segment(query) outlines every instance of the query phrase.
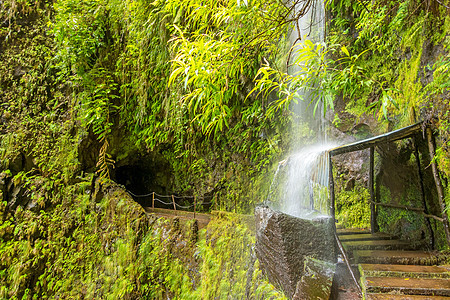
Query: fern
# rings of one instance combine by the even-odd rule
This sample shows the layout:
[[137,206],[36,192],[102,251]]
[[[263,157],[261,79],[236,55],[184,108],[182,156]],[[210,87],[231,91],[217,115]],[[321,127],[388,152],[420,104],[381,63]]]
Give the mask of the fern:
[[109,146],[109,144],[106,138],[107,137],[103,137],[101,141],[103,143],[100,149],[99,154],[98,161],[96,165],[97,169],[97,173],[101,179],[110,179],[110,173],[109,168],[114,166],[115,161],[110,156],[107,151]]

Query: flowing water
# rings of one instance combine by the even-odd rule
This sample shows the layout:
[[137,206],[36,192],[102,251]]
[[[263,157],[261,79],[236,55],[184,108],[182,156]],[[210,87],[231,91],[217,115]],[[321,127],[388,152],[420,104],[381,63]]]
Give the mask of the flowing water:
[[321,142],[308,146],[304,147],[291,155],[285,160],[279,163],[277,170],[274,175],[268,198],[270,206],[285,213],[298,217],[310,219],[329,214],[328,187],[329,162],[328,149],[334,148],[337,144]]
[[[293,104],[291,109],[295,116],[296,123],[291,127],[298,132],[300,128],[306,128],[311,132],[315,133],[316,144],[304,146],[309,142],[300,138],[294,141],[292,147],[294,152],[285,160],[280,162],[271,185],[268,197],[274,208],[291,215],[304,218],[310,218],[329,214],[328,199],[328,183],[329,161],[327,150],[333,148],[336,144],[328,142],[325,130],[325,120],[323,111],[319,108],[314,115],[309,106],[310,96],[307,91],[301,90],[299,94],[303,100],[299,99],[298,104]],[[304,41],[308,40],[315,44],[319,43],[324,44],[325,13],[323,0],[314,0],[310,1],[298,1],[293,12],[294,16],[305,10],[305,6],[308,2],[310,6],[307,13],[296,21],[289,37],[294,49],[289,58],[290,63],[296,61],[297,51],[301,51]],[[301,66],[291,64],[287,71],[292,75],[301,75]],[[293,132],[293,136],[297,135]]]
[[333,145],[326,143],[321,143],[304,148],[290,156],[287,162],[287,171],[285,185],[285,192],[282,198],[281,210],[286,213],[296,216],[305,218],[309,216],[320,214],[329,214],[328,204],[328,180],[329,164],[328,153],[325,151]]
[[[269,207],[258,207],[255,212],[257,233],[256,254],[263,268],[271,281],[280,285],[289,298],[307,299],[320,297],[329,299],[329,293],[334,272],[334,263],[336,259],[334,243],[334,219],[329,217],[328,177],[329,171],[329,159],[328,150],[337,146],[328,142],[324,129],[326,122],[320,109],[314,115],[311,108],[307,109],[311,95],[302,88],[298,93],[303,100],[299,99],[298,104],[291,106],[291,110],[294,115],[291,137],[291,153],[289,157],[279,163],[270,187],[267,203]],[[297,3],[294,14],[299,13],[303,10],[302,4],[312,3],[309,12],[296,23],[291,35],[291,43],[301,51],[303,42],[307,39],[314,43],[324,43],[324,9],[322,0],[290,0]],[[327,270],[326,283],[320,281],[313,271],[315,278],[308,279],[308,274],[301,272],[308,267],[307,257],[312,257],[330,263]],[[288,67],[288,72],[294,76],[306,76],[302,73],[302,66],[293,66]],[[289,61],[296,62],[297,51],[292,51]],[[308,286],[302,285],[303,278],[314,283]]]
[[[295,22],[292,30],[289,36],[289,40],[292,48],[290,56],[288,58],[288,74],[295,76],[302,76],[302,66],[295,63],[299,54],[304,47],[306,39],[310,41],[314,44],[325,44],[325,15],[324,0],[297,1],[293,13],[294,18],[301,14],[306,10],[307,12]],[[310,106],[311,96],[308,90],[303,89],[296,92],[301,95],[296,104],[291,105],[291,109],[296,116],[297,122],[305,124],[312,130],[317,131],[319,139],[326,140],[325,129],[325,125],[322,106],[320,105],[317,111],[313,115],[313,104]]]

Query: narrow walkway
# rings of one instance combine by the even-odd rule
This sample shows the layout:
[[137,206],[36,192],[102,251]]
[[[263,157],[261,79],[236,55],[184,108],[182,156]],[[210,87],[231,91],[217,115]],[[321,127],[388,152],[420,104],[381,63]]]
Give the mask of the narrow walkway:
[[381,233],[371,234],[367,231],[358,229],[338,229],[338,236],[347,252],[352,258],[354,264],[358,264],[360,275],[360,281],[363,292],[363,298],[369,300],[400,299],[404,300],[443,299],[450,299],[450,266],[437,266],[436,253],[418,250],[408,242],[394,239],[390,235]]
[[144,207],[144,208],[147,213],[154,214],[158,217],[173,218],[178,218],[182,220],[185,220],[196,219],[198,223],[198,228],[201,229],[207,226],[209,222],[211,217],[209,214],[189,212],[187,211],[176,210],[156,208],[148,207]]

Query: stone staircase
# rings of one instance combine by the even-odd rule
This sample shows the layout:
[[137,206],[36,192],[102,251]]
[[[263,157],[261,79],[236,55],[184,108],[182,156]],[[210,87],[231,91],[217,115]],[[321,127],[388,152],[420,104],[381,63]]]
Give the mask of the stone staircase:
[[387,234],[381,233],[370,234],[369,231],[357,229],[338,229],[338,235],[346,251],[352,260],[353,264],[357,264],[360,275],[360,282],[363,292],[363,299],[371,300],[398,299],[406,300],[441,299],[450,299],[450,266],[440,266],[436,253],[416,250],[415,246],[405,241],[398,240]]

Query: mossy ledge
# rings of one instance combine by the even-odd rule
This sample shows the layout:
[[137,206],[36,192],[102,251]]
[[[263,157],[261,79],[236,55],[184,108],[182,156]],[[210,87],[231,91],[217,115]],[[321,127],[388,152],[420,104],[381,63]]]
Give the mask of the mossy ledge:
[[206,228],[197,233],[193,229],[195,220],[181,222],[177,219],[165,219],[146,214],[143,208],[133,200],[123,187],[112,182],[97,180],[95,184],[85,181],[69,186],[61,191],[61,202],[40,211],[24,210],[20,205],[13,211],[7,208],[7,202],[2,202],[3,221],[0,234],[1,250],[0,299],[94,298],[109,299],[198,299],[208,299],[231,296],[240,298],[257,299],[269,297],[273,299],[285,299],[283,295],[267,282],[261,274],[253,249],[255,239],[247,217],[219,212],[212,214],[212,219]]

